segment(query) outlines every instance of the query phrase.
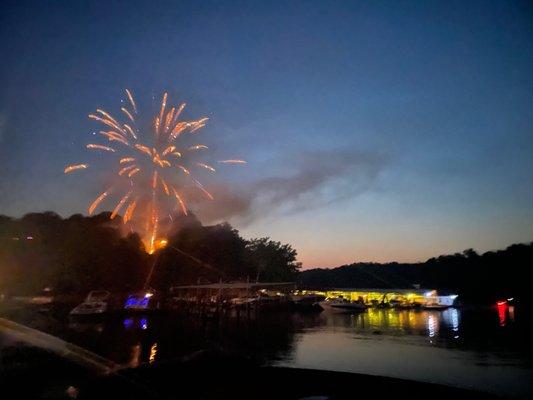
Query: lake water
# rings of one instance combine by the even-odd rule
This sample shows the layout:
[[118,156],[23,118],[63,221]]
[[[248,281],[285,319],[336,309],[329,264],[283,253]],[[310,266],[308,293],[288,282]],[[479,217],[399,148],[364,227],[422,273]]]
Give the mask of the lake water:
[[244,356],[263,364],[364,373],[439,383],[487,391],[498,394],[527,397],[533,393],[533,350],[526,325],[517,322],[514,309],[463,310],[452,308],[442,311],[371,309],[359,314],[340,313],[332,310],[309,314],[281,312],[263,314],[251,319],[224,318],[218,321],[207,321],[196,318],[173,316],[143,316],[127,317],[101,322],[65,322],[63,326],[55,326],[52,332],[119,363],[132,366],[147,362],[176,359],[199,350],[216,350]]
[[323,323],[305,328],[295,334],[294,351],[274,364],[310,368],[316,368],[381,375],[437,383],[481,390],[499,394],[523,396],[531,394],[533,378],[531,348],[527,349],[520,335],[509,321],[502,325],[494,313],[470,314],[456,309],[449,309],[444,311],[413,311],[369,310],[366,314],[353,315],[325,313],[319,317]]

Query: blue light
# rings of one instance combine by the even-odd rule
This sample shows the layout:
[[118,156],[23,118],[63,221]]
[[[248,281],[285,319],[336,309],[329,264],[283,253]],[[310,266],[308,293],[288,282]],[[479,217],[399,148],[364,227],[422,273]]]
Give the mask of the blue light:
[[452,328],[454,332],[457,332],[459,329],[459,317],[458,312],[456,309],[452,309],[451,313],[452,319]]
[[136,295],[130,295],[127,299],[125,303],[125,308],[141,308],[145,309],[148,308],[149,303],[150,299],[148,296],[148,298],[144,296],[141,297]]
[[134,321],[133,318],[126,318],[125,320],[124,318],[123,324],[126,329],[131,329],[133,326]]
[[146,330],[148,327],[148,323],[146,318],[142,318],[140,321],[140,323],[141,329]]

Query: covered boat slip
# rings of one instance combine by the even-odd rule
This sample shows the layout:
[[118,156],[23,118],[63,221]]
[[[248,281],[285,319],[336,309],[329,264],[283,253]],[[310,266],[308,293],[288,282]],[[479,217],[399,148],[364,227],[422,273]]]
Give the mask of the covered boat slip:
[[170,297],[175,300],[190,302],[206,301],[212,302],[245,300],[255,298],[284,298],[290,295],[294,297],[319,296],[328,300],[342,300],[350,302],[356,302],[370,306],[419,307],[448,307],[453,305],[457,295],[439,295],[436,289],[417,289],[389,288],[385,289],[367,288],[339,288],[320,290],[297,290],[294,282],[276,282],[272,283],[258,282],[235,282],[233,283],[218,283],[197,285],[179,286],[171,288]]
[[321,295],[328,299],[342,299],[354,302],[361,302],[369,306],[376,306],[383,305],[413,307],[422,306],[426,307],[431,306],[452,306],[457,296],[455,295],[439,295],[436,290],[428,289],[405,289],[393,288],[387,289],[365,288],[341,288],[337,289],[329,289],[321,291],[313,290],[302,290],[297,293],[304,294],[312,294]]
[[190,301],[208,300],[212,301],[217,300],[228,300],[240,298],[242,299],[260,296],[284,296],[293,292],[295,288],[295,282],[277,282],[273,283],[257,282],[237,282],[233,283],[220,283],[197,285],[179,286],[170,288],[170,297],[181,300]]

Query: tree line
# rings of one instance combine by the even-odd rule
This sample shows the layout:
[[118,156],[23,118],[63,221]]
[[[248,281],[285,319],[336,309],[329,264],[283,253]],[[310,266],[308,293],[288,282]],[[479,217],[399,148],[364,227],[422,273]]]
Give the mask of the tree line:
[[530,286],[530,270],[533,266],[533,243],[512,245],[503,250],[491,251],[479,254],[471,248],[459,253],[431,258],[424,262],[416,263],[356,263],[332,269],[314,269],[302,271],[298,278],[299,285],[310,288],[346,288],[350,287],[369,288],[412,288],[416,287],[438,289],[442,292],[459,294],[463,301],[471,303],[487,303],[506,298],[517,297],[524,302],[531,302],[529,294]]
[[528,302],[529,271],[533,263],[533,243],[511,245],[507,249],[479,254],[470,248],[461,253],[439,256],[420,263],[356,263],[332,269],[314,269],[301,271],[296,252],[291,246],[267,238],[245,239],[228,223],[205,227],[192,215],[174,220],[166,247],[149,256],[145,251],[143,243],[137,234],[127,231],[120,218],[110,220],[108,211],[88,218],[79,214],[64,218],[52,212],[28,214],[18,219],[0,215],[0,294],[34,294],[49,286],[57,293],[83,293],[95,289],[126,292],[142,289],[145,285],[166,291],[170,286],[223,281],[252,281],[275,282],[296,280],[301,287],[312,288],[406,288],[421,287],[456,293],[465,301],[483,303],[516,296]]
[[152,255],[148,255],[140,238],[136,233],[127,231],[120,218],[109,219],[110,213],[106,212],[89,217],[78,214],[63,218],[52,212],[28,214],[18,219],[0,215],[0,293],[6,295],[38,294],[47,286],[57,293],[85,293],[90,290],[99,289],[126,292],[142,289],[146,284],[156,289],[166,289],[171,286],[191,283],[241,280],[260,281],[294,281],[300,266],[297,260],[297,253],[291,246],[265,238],[247,240],[241,237],[238,231],[226,223],[213,226],[204,226],[193,216],[179,218],[174,221],[167,246]]

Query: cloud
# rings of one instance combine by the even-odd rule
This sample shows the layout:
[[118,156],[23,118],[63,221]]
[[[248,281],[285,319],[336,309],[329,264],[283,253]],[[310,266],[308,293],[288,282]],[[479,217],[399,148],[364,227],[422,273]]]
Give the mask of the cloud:
[[287,166],[287,174],[262,178],[246,186],[230,188],[222,186],[214,187],[216,201],[200,204],[196,212],[200,219],[206,223],[227,220],[237,221],[241,224],[247,224],[272,214],[285,215],[296,213],[330,204],[354,197],[373,188],[380,173],[390,161],[388,156],[377,153],[347,150],[316,151],[304,153],[293,160],[284,160],[280,163]]

